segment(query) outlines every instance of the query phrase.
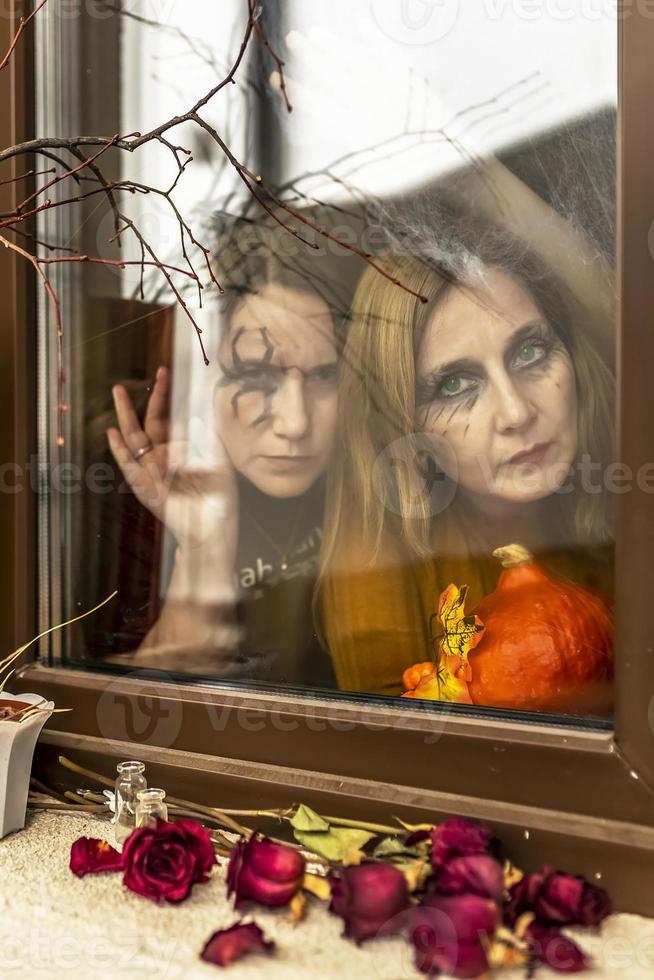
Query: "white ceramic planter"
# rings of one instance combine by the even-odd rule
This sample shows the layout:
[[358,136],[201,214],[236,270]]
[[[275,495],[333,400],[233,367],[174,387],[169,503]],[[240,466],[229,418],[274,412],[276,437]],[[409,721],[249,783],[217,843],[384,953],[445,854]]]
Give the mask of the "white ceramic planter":
[[54,706],[54,702],[44,702],[41,696],[34,694],[22,694],[16,697],[3,691],[0,695],[0,700],[41,704],[48,709],[33,715],[22,722],[16,722],[9,720],[0,720],[0,839],[12,832],[22,829],[25,823],[27,800],[33,755],[38,737]]

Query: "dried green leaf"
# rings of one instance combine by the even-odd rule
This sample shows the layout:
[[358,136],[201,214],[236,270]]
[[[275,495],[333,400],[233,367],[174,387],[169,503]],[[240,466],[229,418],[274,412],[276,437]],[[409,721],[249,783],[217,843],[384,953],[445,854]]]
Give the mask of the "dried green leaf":
[[331,827],[328,831],[308,832],[294,828],[294,835],[297,841],[308,849],[330,861],[349,863],[356,863],[355,859],[356,853],[377,835],[370,832],[353,828],[347,828]]
[[420,857],[418,849],[413,846],[408,846],[402,838],[397,836],[393,837],[388,836],[382,839],[375,847],[373,854],[374,858],[382,858],[398,856]]
[[293,815],[290,819],[290,823],[294,829],[303,832],[324,832],[330,829],[329,823],[312,809],[303,804],[298,804]]

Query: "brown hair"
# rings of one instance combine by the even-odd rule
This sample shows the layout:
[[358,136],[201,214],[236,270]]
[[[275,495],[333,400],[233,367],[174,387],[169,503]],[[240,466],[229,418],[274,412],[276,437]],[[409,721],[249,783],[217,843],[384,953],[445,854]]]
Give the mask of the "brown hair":
[[[294,236],[286,229],[265,215],[253,220],[250,216],[214,218],[214,232],[217,242],[213,256],[223,291],[219,306],[223,325],[228,324],[244,298],[260,291],[268,285],[280,285],[297,292],[317,295],[325,302],[332,317],[337,347],[342,351],[351,301],[360,267],[359,261],[349,254],[336,254],[316,243],[314,248]],[[329,227],[330,215],[312,212],[308,215],[314,223]],[[303,227],[303,238],[320,240],[320,236],[307,234]]]

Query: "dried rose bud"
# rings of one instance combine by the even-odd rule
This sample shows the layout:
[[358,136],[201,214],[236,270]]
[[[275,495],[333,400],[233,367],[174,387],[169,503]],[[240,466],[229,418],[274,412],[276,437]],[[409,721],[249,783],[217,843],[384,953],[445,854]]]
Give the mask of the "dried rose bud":
[[505,909],[505,921],[511,926],[523,912],[532,912],[540,923],[548,925],[571,925],[598,926],[612,911],[611,901],[606,891],[594,885],[581,876],[574,876],[552,870],[546,867],[540,872],[526,876],[511,889],[509,900]]
[[302,886],[305,869],[305,859],[295,848],[253,835],[247,842],[240,841],[232,851],[227,872],[228,895],[235,894],[235,905],[239,906],[243,901],[252,900],[267,906],[276,907],[288,904]]
[[567,973],[577,973],[586,970],[590,964],[585,954],[575,943],[556,928],[547,927],[537,922],[532,922],[527,928],[524,937],[529,946],[532,959],[545,965],[556,972]]
[[262,930],[254,923],[243,924],[239,922],[229,928],[217,931],[209,938],[199,957],[206,962],[222,967],[227,966],[250,952],[272,952],[276,946],[273,942],[265,940]]
[[332,891],[330,911],[343,919],[345,924],[344,934],[359,943],[367,939],[396,932],[404,926],[401,914],[409,907],[409,895],[406,880],[401,871],[390,865],[372,862],[365,862],[361,864],[343,868],[339,874],[330,876]]
[[495,853],[497,846],[497,841],[492,830],[488,825],[463,818],[451,818],[437,826],[431,831],[432,843],[432,866],[436,869],[456,857],[467,856],[475,854]]
[[504,879],[502,866],[491,856],[486,854],[476,854],[454,858],[436,871],[428,885],[429,892],[451,895],[463,895],[470,894],[500,902],[504,894]]
[[123,871],[123,856],[114,848],[103,840],[93,838],[83,837],[74,842],[71,847],[70,860],[70,870],[80,878],[91,873]]
[[453,896],[429,896],[410,913],[409,937],[414,947],[416,968],[429,976],[435,976],[441,973],[461,978],[474,978],[482,976],[489,970],[488,955],[494,933],[500,919],[496,904],[477,895]]

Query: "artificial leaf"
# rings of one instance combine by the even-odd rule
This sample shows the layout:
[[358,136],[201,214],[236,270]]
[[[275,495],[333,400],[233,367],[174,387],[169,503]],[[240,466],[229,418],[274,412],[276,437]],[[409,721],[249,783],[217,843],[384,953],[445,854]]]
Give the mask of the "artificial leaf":
[[302,887],[307,891],[322,901],[328,901],[331,897],[331,887],[327,877],[306,873],[304,877]]
[[329,823],[317,813],[307,806],[303,804],[298,804],[293,815],[290,819],[290,824],[297,830],[307,832],[317,832],[328,831],[330,827]]
[[436,618],[440,621],[442,632],[432,638],[433,643],[439,642],[437,663],[424,662],[415,665],[404,672],[402,681],[407,689],[401,697],[466,704],[474,704],[467,685],[472,679],[472,671],[468,658],[470,651],[475,648],[481,639],[484,628],[482,621],[474,614],[465,615],[465,605],[468,589],[466,585],[459,587],[451,583],[440,594],[437,611],[430,619],[430,630]]
[[360,849],[376,835],[368,831],[352,828],[331,827],[328,831],[311,832],[294,829],[294,835],[297,841],[311,851],[328,860],[348,864],[358,863],[357,858],[362,853]]
[[473,704],[467,681],[457,673],[452,673],[448,664],[442,664],[438,666],[434,665],[432,673],[423,677],[416,689],[402,693],[401,697],[465,704]]
[[467,655],[480,641],[485,627],[477,615],[465,615],[465,602],[469,586],[465,585],[459,587],[451,583],[443,591],[439,599],[437,614],[443,628],[443,634],[440,640],[440,648],[446,658],[455,658],[455,665],[452,674],[457,673],[468,683],[472,678],[471,670]]

